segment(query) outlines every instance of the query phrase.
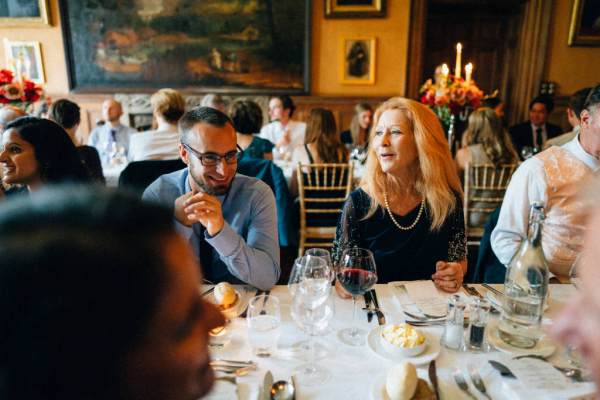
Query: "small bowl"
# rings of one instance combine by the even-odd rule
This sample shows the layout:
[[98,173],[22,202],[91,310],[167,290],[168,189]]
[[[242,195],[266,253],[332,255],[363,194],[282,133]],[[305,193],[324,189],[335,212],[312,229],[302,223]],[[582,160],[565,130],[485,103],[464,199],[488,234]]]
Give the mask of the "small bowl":
[[422,353],[426,349],[427,343],[427,338],[425,335],[425,339],[423,343],[417,346],[413,347],[404,347],[395,345],[386,340],[383,336],[383,329],[380,330],[379,339],[383,350],[392,355],[402,357],[413,357],[418,355]]

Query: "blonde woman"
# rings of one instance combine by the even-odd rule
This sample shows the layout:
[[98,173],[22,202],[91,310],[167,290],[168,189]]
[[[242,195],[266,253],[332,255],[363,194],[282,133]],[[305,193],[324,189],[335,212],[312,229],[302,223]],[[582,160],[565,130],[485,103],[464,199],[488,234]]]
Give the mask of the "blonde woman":
[[496,165],[514,163],[518,162],[518,156],[515,150],[510,137],[503,127],[501,120],[493,109],[484,107],[475,111],[470,115],[469,120],[468,127],[464,135],[467,136],[466,147],[459,149],[455,157],[457,168],[460,174],[466,169],[469,163],[476,164],[492,164]]
[[345,248],[357,246],[373,251],[377,267],[378,282],[383,283],[400,280],[413,280],[432,279],[437,287],[448,292],[456,292],[461,286],[467,268],[465,231],[461,201],[462,193],[459,179],[441,126],[434,113],[425,106],[415,101],[402,98],[391,98],[380,106],[375,113],[366,168],[359,187],[348,198],[338,225],[334,247],[334,258],[338,259]]
[[340,137],[341,141],[345,144],[365,147],[368,143],[368,137],[372,122],[373,116],[373,109],[369,103],[358,103],[355,107],[354,111],[355,111],[349,130],[341,132]]
[[175,90],[166,88],[160,90],[152,95],[150,100],[153,110],[153,116],[157,126],[157,129],[131,135],[129,146],[129,161],[154,160],[171,160],[179,158],[179,146],[180,140],[177,125],[178,121],[183,115],[185,111],[185,101],[182,95]]

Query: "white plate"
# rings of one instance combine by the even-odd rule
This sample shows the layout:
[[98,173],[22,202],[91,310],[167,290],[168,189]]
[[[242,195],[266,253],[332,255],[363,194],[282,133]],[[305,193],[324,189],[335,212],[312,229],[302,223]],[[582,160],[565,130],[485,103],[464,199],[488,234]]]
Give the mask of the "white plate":
[[498,334],[498,322],[494,321],[489,323],[487,327],[487,339],[488,343],[501,352],[513,355],[537,355],[545,357],[551,356],[556,351],[556,347],[546,335],[540,340],[539,340],[535,347],[530,349],[524,349],[511,346],[503,341]]
[[408,361],[416,365],[422,365],[428,363],[439,355],[440,347],[439,337],[427,332],[422,331],[426,338],[427,345],[423,353],[419,354],[418,356],[408,357],[391,354],[385,351],[380,344],[380,333],[381,327],[379,326],[370,331],[367,337],[367,345],[372,351],[381,357],[393,361]]
[[[503,310],[502,309],[502,303],[494,293],[488,290],[485,295],[486,299],[499,311]],[[544,302],[544,306],[543,310],[546,311],[549,307],[548,301]]]
[[[390,400],[386,388],[387,373],[378,375],[371,385],[371,388],[369,392],[371,400]],[[417,373],[419,380],[423,380],[427,382],[430,386],[426,371],[422,369],[417,369]]]

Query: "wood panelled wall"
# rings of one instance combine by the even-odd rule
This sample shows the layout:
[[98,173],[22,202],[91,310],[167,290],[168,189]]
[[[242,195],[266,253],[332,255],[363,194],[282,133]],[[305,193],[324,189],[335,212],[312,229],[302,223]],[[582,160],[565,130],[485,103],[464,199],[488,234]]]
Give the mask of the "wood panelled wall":
[[[300,96],[292,97],[297,107],[293,118],[305,122],[311,109],[319,107],[330,109],[335,116],[339,131],[348,129],[353,116],[355,103],[364,102],[368,102],[375,108],[379,104],[387,99],[386,97],[337,97],[329,96],[325,97],[319,96]],[[91,94],[74,94],[68,97],[79,104],[82,113],[81,122],[78,133],[78,137],[82,143],[87,141],[87,137],[92,129],[101,118],[102,120],[101,111],[102,102],[111,97],[111,95]],[[264,97],[260,103],[264,110],[266,116],[266,105],[268,101],[268,97]],[[128,125],[130,120],[128,115],[122,116],[122,122]]]

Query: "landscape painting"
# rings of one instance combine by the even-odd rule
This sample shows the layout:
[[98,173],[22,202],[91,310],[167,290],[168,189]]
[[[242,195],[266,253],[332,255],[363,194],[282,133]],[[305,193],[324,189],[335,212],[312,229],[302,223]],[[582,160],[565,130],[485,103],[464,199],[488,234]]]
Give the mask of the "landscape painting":
[[309,70],[309,0],[87,0],[61,0],[61,10],[71,89],[80,92],[96,92],[120,90],[126,92],[151,90],[162,87],[184,88],[188,90],[223,92],[307,93]]

